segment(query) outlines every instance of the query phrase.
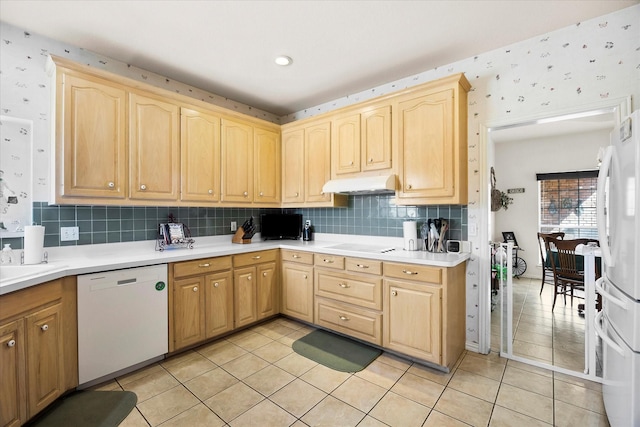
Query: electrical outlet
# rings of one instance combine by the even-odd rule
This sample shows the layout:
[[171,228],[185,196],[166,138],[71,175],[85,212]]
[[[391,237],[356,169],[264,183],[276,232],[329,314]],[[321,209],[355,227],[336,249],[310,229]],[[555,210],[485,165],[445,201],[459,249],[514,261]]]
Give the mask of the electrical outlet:
[[79,227],[61,227],[60,230],[60,240],[63,241],[75,241],[79,240]]
[[231,226],[230,224],[231,230],[232,231],[237,231],[237,222],[235,221],[231,221]]

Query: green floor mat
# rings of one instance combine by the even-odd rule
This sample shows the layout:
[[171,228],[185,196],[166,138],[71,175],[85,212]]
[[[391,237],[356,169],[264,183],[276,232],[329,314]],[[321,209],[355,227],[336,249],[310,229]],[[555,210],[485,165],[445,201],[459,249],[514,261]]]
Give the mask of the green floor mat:
[[137,403],[137,397],[135,393],[127,391],[79,391],[68,396],[55,403],[43,414],[30,425],[36,427],[116,427],[125,419]]
[[341,336],[322,330],[316,330],[295,341],[292,345],[293,350],[297,353],[305,357],[335,370],[343,372],[357,372],[362,370],[380,355],[383,351]]

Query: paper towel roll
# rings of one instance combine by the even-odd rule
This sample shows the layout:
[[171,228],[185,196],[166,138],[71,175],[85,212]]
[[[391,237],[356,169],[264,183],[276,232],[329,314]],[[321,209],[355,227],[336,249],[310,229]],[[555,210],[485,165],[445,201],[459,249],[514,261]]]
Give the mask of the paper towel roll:
[[43,259],[44,237],[45,226],[24,226],[24,264],[37,264],[41,263]]
[[419,244],[417,236],[417,223],[414,221],[404,221],[403,224],[404,249],[410,251],[415,251],[419,249]]

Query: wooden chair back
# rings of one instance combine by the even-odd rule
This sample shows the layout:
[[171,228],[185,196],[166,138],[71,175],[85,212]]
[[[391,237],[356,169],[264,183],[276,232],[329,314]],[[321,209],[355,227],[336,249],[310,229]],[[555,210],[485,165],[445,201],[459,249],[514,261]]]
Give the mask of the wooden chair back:
[[564,239],[565,233],[563,232],[558,232],[554,233],[537,233],[538,240],[540,253],[543,266],[544,269],[550,269],[552,268],[550,260],[548,260],[548,256],[550,249],[551,251],[550,244],[546,239],[558,240],[559,238],[560,240]]
[[549,243],[555,245],[557,256],[552,256],[551,259],[554,272],[554,276],[562,280],[567,280],[578,282],[584,282],[584,272],[578,270],[576,262],[576,247],[580,244],[586,245],[588,243],[593,239],[574,239],[572,240],[556,240]]

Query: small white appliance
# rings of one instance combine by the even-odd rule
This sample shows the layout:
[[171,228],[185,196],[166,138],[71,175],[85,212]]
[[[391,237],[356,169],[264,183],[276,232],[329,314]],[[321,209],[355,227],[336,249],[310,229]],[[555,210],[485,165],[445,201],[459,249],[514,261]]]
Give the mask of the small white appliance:
[[596,319],[596,328],[603,341],[603,396],[607,416],[612,427],[623,427],[640,426],[640,135],[640,110],[630,114],[611,135],[611,145],[606,148],[599,175],[597,200],[599,240],[602,250],[604,268],[602,277],[596,284],[596,288],[603,298],[603,309]]
[[167,264],[158,265],[105,272],[78,276],[77,285],[78,315],[78,344],[79,382],[80,386],[88,386],[111,375],[133,367],[138,367],[162,358],[168,351],[168,313]]

